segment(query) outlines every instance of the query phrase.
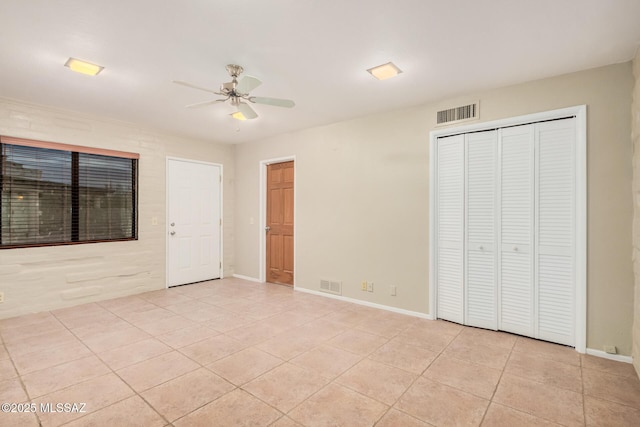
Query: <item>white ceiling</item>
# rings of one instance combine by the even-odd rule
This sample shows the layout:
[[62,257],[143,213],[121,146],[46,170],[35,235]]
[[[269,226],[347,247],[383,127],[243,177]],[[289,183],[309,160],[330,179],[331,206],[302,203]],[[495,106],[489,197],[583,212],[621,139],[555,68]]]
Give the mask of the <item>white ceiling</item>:
[[[189,137],[233,144],[379,112],[422,104],[462,94],[630,60],[640,43],[640,0],[394,0],[185,0],[0,0],[0,96],[123,120]],[[220,83],[230,80],[224,66],[232,62],[243,66],[246,73],[264,81],[251,95],[293,99],[297,105],[293,110],[255,104],[259,119],[239,123],[228,116],[232,109],[224,104],[198,109],[184,109],[186,104],[215,99],[214,95],[173,84],[171,80],[182,80],[217,90]],[[106,66],[97,78],[71,72],[62,65],[71,56]],[[377,81],[364,70],[391,60],[405,72],[392,80]]]

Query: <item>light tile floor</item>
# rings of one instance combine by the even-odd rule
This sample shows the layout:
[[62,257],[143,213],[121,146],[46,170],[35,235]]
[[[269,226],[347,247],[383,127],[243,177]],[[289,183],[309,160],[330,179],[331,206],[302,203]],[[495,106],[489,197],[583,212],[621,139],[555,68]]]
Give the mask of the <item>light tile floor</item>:
[[[470,328],[442,321],[429,321],[302,293],[280,285],[263,285],[236,279],[225,279],[29,315],[0,321],[0,402],[34,403],[38,413],[0,413],[0,426],[167,426],[396,426],[516,426],[539,425],[640,426],[640,381],[631,365],[578,354],[570,348],[506,334]],[[85,412],[41,412],[40,404],[85,403]]]

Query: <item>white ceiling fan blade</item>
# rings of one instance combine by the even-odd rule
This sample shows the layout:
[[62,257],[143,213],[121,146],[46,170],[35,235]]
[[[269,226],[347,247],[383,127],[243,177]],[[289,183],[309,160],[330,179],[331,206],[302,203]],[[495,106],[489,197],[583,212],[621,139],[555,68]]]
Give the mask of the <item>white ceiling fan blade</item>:
[[192,88],[208,92],[219,95],[223,95],[219,92],[217,92],[211,89],[209,89],[197,86],[187,82],[181,81],[173,81],[173,83]]
[[280,107],[291,108],[295,106],[294,101],[285,99],[270,98],[266,97],[250,97],[249,99],[251,102],[268,105],[276,106]]
[[238,106],[238,111],[240,111],[246,119],[254,119],[258,117],[257,113],[247,104],[243,102],[241,102]]
[[214,100],[201,102],[187,105],[186,104],[185,108],[198,108],[214,104],[219,102],[223,102],[226,100],[222,99],[217,99],[219,100]]
[[254,77],[248,75],[241,78],[238,82],[236,87],[236,91],[243,94],[247,94],[262,84],[260,80]]

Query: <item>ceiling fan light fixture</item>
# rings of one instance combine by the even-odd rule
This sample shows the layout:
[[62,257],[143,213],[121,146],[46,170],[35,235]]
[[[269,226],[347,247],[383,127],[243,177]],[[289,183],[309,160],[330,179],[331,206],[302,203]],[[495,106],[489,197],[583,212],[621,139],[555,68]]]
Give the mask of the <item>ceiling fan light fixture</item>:
[[91,63],[74,58],[70,57],[65,63],[64,65],[69,68],[73,71],[86,75],[95,76],[101,72],[105,67]]
[[188,108],[195,108],[227,101],[237,111],[230,114],[232,118],[242,121],[255,119],[259,116],[250,104],[263,104],[277,107],[290,108],[295,106],[294,101],[285,99],[251,96],[250,92],[261,84],[261,81],[255,77],[247,76],[238,79],[238,76],[243,70],[241,66],[231,64],[226,67],[232,78],[231,82],[223,83],[219,91],[198,86],[187,82],[174,80],[173,82],[180,85],[212,93],[223,98],[191,104],[186,106]]
[[238,111],[231,114],[230,114],[232,118],[242,121],[248,120],[247,119],[242,112]]
[[396,65],[391,62],[389,62],[366,70],[377,79],[380,80],[384,80],[396,76],[403,72]]

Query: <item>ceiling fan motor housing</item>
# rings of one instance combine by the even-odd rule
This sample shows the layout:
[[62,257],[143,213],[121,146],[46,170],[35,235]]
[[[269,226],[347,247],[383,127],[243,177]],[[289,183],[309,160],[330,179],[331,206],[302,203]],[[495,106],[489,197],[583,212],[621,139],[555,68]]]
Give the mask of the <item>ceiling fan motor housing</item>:
[[234,91],[236,86],[237,82],[234,77],[234,80],[231,82],[223,83],[220,88],[220,91],[226,94],[228,94]]

